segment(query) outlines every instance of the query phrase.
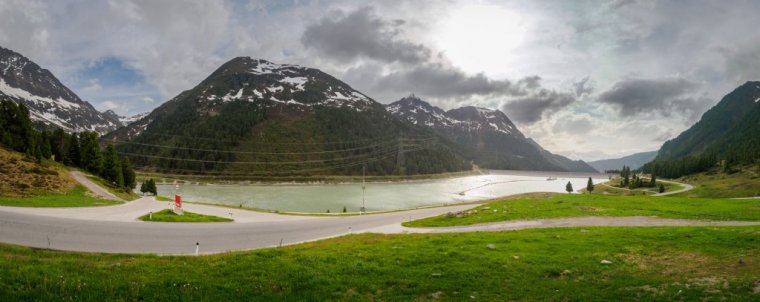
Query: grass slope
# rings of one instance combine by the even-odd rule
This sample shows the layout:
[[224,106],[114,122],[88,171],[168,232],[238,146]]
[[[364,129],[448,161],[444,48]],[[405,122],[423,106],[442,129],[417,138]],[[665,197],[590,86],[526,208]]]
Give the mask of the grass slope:
[[78,207],[101,206],[121,204],[121,202],[98,198],[91,196],[86,188],[81,185],[76,185],[70,191],[61,194],[51,193],[40,195],[20,197],[0,197],[0,205],[5,206],[32,207]]
[[[527,230],[516,232],[421,235],[355,235],[286,247],[200,257],[178,256],[123,255],[59,252],[4,245],[0,248],[0,300],[66,300],[89,301],[118,300],[174,301],[233,301],[237,300],[266,301],[429,301],[433,300],[452,301],[474,300],[485,301],[527,300],[533,301],[708,300],[760,300],[760,227],[676,228],[608,228]],[[612,264],[601,264],[606,259]]]
[[738,172],[730,174],[716,171],[713,171],[686,176],[678,180],[678,181],[694,185],[694,189],[689,191],[677,194],[677,196],[692,197],[707,197],[724,198],[745,197],[760,196],[760,165],[742,167]]
[[491,222],[525,219],[593,216],[654,216],[673,218],[721,220],[760,220],[760,200],[709,199],[676,197],[633,196],[611,196],[592,194],[569,194],[535,193],[494,201],[480,206],[472,210],[450,215],[438,216],[404,223],[405,226],[420,227],[433,227],[463,225]]
[[[683,186],[673,183],[658,181],[656,187],[645,187],[633,189],[625,188],[621,188],[620,185],[621,178],[617,177],[606,182],[594,184],[594,189],[591,194],[613,195],[622,196],[630,196],[653,195],[659,193],[659,185],[662,184],[665,188],[665,192],[669,192],[683,189]],[[588,193],[585,187],[580,190],[583,193]],[[648,181],[650,179],[644,179]]]
[[215,216],[205,215],[193,213],[185,211],[183,215],[177,215],[171,209],[166,209],[152,214],[152,220],[149,213],[138,218],[141,220],[152,222],[229,222],[234,220],[226,218]]
[[116,186],[99,177],[91,175],[87,175],[88,180],[89,179],[101,187],[107,190],[118,197],[124,200],[129,201],[135,200],[141,197],[141,196],[131,191],[126,191],[122,188],[119,188]]
[[34,159],[17,152],[6,150],[0,146],[0,196],[9,197],[18,197],[31,196],[43,194],[63,194],[69,192],[77,183],[68,175],[68,171],[61,165],[52,161],[44,160],[40,164],[36,163]]

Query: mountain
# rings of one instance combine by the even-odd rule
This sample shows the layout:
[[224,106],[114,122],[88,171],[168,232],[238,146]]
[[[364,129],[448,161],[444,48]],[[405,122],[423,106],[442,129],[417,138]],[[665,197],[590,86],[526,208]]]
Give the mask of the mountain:
[[646,172],[652,172],[664,177],[675,178],[712,169],[718,167],[727,172],[732,173],[734,165],[755,164],[760,163],[760,104],[760,82],[747,82],[722,98],[720,102],[706,112],[697,123],[673,139],[666,142],[659,151],[656,159],[644,165],[641,169]]
[[128,125],[148,115],[149,113],[150,112],[146,112],[130,116],[121,116],[112,110],[108,110],[102,113],[110,118],[118,120],[122,125]]
[[438,173],[471,169],[471,165],[454,150],[456,146],[436,136],[432,131],[395,119],[382,105],[339,80],[317,69],[285,64],[276,64],[265,60],[239,57],[224,64],[195,87],[181,93],[138,120],[109,134],[105,138],[117,144],[117,149],[144,170],[179,173],[238,175],[264,175],[362,174],[362,166],[371,175]]
[[122,125],[119,121],[98,111],[90,104],[82,100],[73,92],[60,82],[50,71],[43,69],[38,65],[20,54],[0,46],[0,98],[6,98],[25,105],[29,110],[33,121],[49,126],[59,127],[70,132],[95,131],[102,134],[114,130]]
[[526,138],[502,111],[469,106],[445,111],[426,102],[415,96],[411,95],[386,106],[387,110],[396,117],[416,125],[428,127],[438,134],[458,144],[467,158],[471,159],[480,166],[493,169],[545,170],[550,171],[570,171],[597,172],[583,161],[576,161],[548,152],[530,138]]
[[618,158],[600,160],[588,162],[589,165],[593,167],[600,172],[611,170],[621,169],[624,165],[628,166],[632,169],[637,169],[642,166],[646,163],[652,161],[657,155],[658,151],[651,151],[649,152],[642,152]]
[[[711,147],[716,148],[715,143],[729,136],[738,136],[747,133],[749,129],[743,129],[736,127],[755,112],[760,104],[760,82],[747,82],[722,98],[720,102],[706,112],[697,123],[671,140],[665,142],[659,151],[657,159],[668,159],[700,154]],[[757,135],[758,131],[750,134]]]

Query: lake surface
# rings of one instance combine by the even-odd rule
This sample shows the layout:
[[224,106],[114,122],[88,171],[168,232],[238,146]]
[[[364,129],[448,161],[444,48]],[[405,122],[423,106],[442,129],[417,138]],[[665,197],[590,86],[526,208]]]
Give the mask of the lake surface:
[[[364,197],[366,211],[380,211],[415,208],[425,206],[452,204],[481,200],[528,192],[565,192],[565,186],[569,180],[572,184],[574,189],[579,190],[586,187],[588,177],[592,177],[595,183],[606,181],[608,177],[602,174],[523,171],[492,171],[488,174],[435,180],[381,183],[367,183]],[[186,184],[180,185],[178,194],[182,195],[183,200],[293,212],[325,213],[328,209],[333,213],[340,212],[345,206],[349,212],[358,212],[362,204],[362,183],[353,184],[275,184],[234,185]],[[157,188],[160,196],[173,196],[176,186],[169,184],[159,184]],[[547,180],[548,177],[556,177],[556,180]]]

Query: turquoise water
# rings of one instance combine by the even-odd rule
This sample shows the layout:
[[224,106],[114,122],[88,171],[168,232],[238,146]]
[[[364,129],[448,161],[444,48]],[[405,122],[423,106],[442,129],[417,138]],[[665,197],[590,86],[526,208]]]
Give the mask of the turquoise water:
[[[427,206],[459,203],[493,198],[527,192],[565,192],[565,186],[569,180],[577,191],[586,187],[588,177],[593,177],[595,183],[606,181],[608,176],[600,174],[587,174],[521,171],[493,171],[489,174],[436,180],[382,183],[367,183],[364,198],[367,211],[378,211],[404,209]],[[180,185],[179,190],[183,200],[284,211],[299,212],[324,213],[329,209],[333,213],[342,211],[344,205],[350,213],[358,211],[362,205],[362,184],[289,184],[223,185],[200,184]],[[176,186],[169,184],[158,185],[158,194],[164,196],[172,196]],[[547,177],[555,177],[556,180],[547,181]]]

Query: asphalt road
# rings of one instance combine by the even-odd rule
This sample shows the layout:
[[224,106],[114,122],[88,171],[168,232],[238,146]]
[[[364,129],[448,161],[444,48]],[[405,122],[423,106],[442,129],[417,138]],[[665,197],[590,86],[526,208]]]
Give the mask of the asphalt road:
[[74,179],[83,185],[92,192],[96,195],[108,199],[118,201],[125,201],[103,188],[99,186],[86,177],[85,175],[78,171],[72,170],[70,174]]
[[[297,243],[342,235],[352,232],[376,231],[400,225],[401,221],[438,215],[451,211],[458,211],[474,206],[465,205],[442,208],[430,208],[407,211],[357,216],[335,217],[296,216],[251,212],[249,220],[256,216],[262,218],[257,222],[205,223],[167,223],[145,222],[135,220],[109,219],[96,220],[84,217],[97,213],[98,208],[62,209],[43,209],[0,207],[0,242],[40,248],[75,251],[119,253],[194,254],[196,242],[200,244],[200,253],[215,253],[236,250],[244,250]],[[86,214],[78,217],[70,215],[80,211]],[[242,219],[243,214],[233,214],[234,219]],[[165,203],[153,202],[161,207],[165,207]],[[117,206],[100,208],[124,209]],[[58,217],[55,210],[67,217]],[[220,208],[224,211],[244,211]],[[38,214],[32,214],[36,210],[43,210]],[[141,215],[148,212],[133,212]]]

